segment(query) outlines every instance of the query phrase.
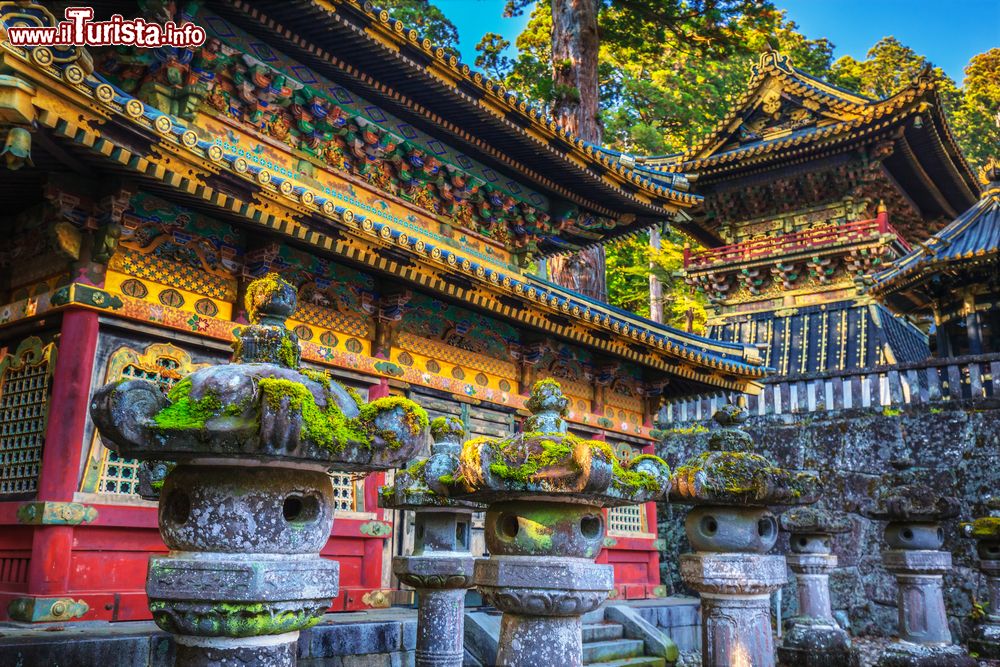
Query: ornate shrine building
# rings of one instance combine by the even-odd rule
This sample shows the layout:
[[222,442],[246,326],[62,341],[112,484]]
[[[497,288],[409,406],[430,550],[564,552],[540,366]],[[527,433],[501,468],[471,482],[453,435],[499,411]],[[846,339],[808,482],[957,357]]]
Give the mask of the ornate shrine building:
[[715,309],[709,316],[707,335],[723,340],[761,345],[766,364],[784,377],[920,360],[929,354],[925,334],[904,319],[899,319],[863,291],[862,278],[887,266],[974,204],[980,195],[977,182],[955,145],[942,110],[941,96],[927,75],[885,100],[871,100],[816,79],[792,66],[787,57],[772,51],[763,54],[741,98],[708,138],[681,156],[640,159],[636,169],[651,176],[685,173],[696,176],[697,189],[706,200],[684,229],[708,249],[685,252],[685,279],[708,296]]
[[[650,423],[662,399],[713,390],[753,391],[767,370],[754,346],[697,337],[634,316],[534,277],[529,268],[536,259],[596,243],[664,220],[699,203],[683,176],[640,172],[570,135],[530,106],[386,15],[352,0],[261,2],[210,0],[173,15],[174,2],[94,3],[99,17],[145,13],[148,21],[190,21],[206,29],[209,40],[194,50],[0,46],[0,223],[5,239],[0,265],[0,617],[26,621],[148,618],[144,586],[148,554],[163,551],[152,500],[157,473],[108,452],[96,434],[87,411],[92,390],[118,378],[143,377],[167,386],[205,364],[223,362],[246,320],[242,294],[249,280],[274,271],[298,287],[299,306],[291,321],[307,362],[367,396],[407,395],[435,414],[459,415],[472,435],[497,437],[517,430],[528,388],[537,377],[556,377],[572,401],[567,419],[578,434],[606,439],[624,456],[651,448]],[[335,475],[338,514],[324,555],[340,561],[340,588],[334,610],[387,606],[394,598],[387,557],[405,548],[406,520],[375,507],[383,474],[363,479]],[[618,595],[644,598],[660,594],[654,508],[612,509],[602,561],[614,564]],[[2,25],[53,25],[54,13],[35,3],[0,2]]]
[[979,202],[886,269],[872,276],[870,293],[897,313],[933,319],[936,357],[951,357],[1000,353],[1000,164],[994,158],[985,165],[980,174],[984,191]]

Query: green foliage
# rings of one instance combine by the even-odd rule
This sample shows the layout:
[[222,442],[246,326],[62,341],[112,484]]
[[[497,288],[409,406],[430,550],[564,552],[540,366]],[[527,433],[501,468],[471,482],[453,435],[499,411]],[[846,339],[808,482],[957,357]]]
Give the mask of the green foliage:
[[381,0],[376,4],[389,12],[390,16],[403,22],[407,27],[416,29],[421,40],[426,38],[436,45],[442,47],[451,55],[458,56],[459,33],[456,27],[445,15],[442,11],[428,0]]
[[[899,91],[929,66],[930,75],[937,80],[960,147],[975,167],[1000,146],[1000,49],[992,49],[971,59],[961,91],[942,71],[893,37],[882,38],[861,62],[848,56],[832,61],[833,44],[825,38],[807,39],[793,22],[770,2],[731,0],[710,3],[693,0],[597,0],[601,44],[599,78],[604,142],[612,148],[640,154],[680,153],[693,145],[715,125],[742,91],[760,53],[771,47],[787,54],[798,69],[869,97],[882,98]],[[663,283],[665,321],[686,329],[689,309],[694,317],[693,329],[700,332],[705,316],[705,302],[674,277],[681,252],[676,235],[663,241],[662,250],[653,257],[640,236],[607,249],[608,299],[613,304],[649,316],[648,274],[652,271]],[[497,34],[487,34],[477,47],[481,55],[476,62],[492,76],[504,79],[506,86],[548,106],[567,93],[553,86],[551,0],[509,0],[505,15],[517,15],[531,7],[530,21],[515,42],[519,53],[513,60],[501,54],[509,44]]]
[[961,93],[961,102],[952,113],[953,128],[957,139],[966,156],[975,167],[982,166],[989,157],[997,157],[1000,144],[1000,48],[994,48],[984,53],[973,56],[965,70],[965,76]]
[[692,290],[677,273],[683,268],[683,237],[675,231],[669,230],[661,237],[661,247],[658,251],[650,247],[647,234],[642,234],[608,246],[606,251],[609,303],[644,317],[650,316],[649,277],[651,273],[662,283],[664,323],[685,330],[689,329],[696,333],[702,333],[706,322],[708,301],[704,295]]

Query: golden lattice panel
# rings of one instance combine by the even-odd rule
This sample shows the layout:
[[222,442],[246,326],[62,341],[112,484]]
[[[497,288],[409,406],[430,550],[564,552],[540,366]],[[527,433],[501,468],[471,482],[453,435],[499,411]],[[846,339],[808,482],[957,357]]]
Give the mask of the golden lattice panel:
[[36,492],[47,422],[49,387],[54,361],[55,346],[51,344],[43,347],[39,338],[33,337],[24,341],[13,355],[6,355],[0,363],[0,462],[0,494],[18,494]]
[[347,474],[336,473],[331,475],[333,487],[334,507],[335,511],[345,511],[349,512],[358,511],[363,511],[363,508],[359,508],[357,502],[359,495],[358,484],[351,475]]
[[607,514],[608,526],[608,532],[618,535],[643,534],[647,533],[645,507],[642,505],[628,505],[630,506],[617,507],[609,509]]
[[130,275],[233,303],[236,299],[236,280],[212,274],[206,271],[187,264],[169,261],[123,247],[109,262],[109,268]]
[[365,339],[369,334],[369,325],[362,317],[338,311],[318,305],[300,302],[294,315],[293,319],[315,326],[333,330]]
[[518,376],[516,367],[513,363],[491,358],[477,353],[450,346],[404,332],[400,332],[398,341],[399,347],[413,353],[465,367],[483,371],[498,376],[508,378],[514,378]]

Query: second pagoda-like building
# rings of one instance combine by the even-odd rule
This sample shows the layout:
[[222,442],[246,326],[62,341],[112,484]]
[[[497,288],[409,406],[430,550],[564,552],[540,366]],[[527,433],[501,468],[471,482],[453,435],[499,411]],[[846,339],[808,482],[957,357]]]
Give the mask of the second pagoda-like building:
[[896,316],[863,290],[863,278],[911,251],[977,201],[980,187],[956,145],[943,112],[941,95],[930,76],[923,75],[891,97],[876,101],[822,81],[795,67],[788,57],[772,50],[762,55],[744,92],[712,134],[683,155],[636,160],[636,169],[652,176],[686,174],[697,176],[697,190],[705,198],[683,230],[707,248],[685,253],[684,278],[712,301],[706,333],[722,340],[760,345],[766,363],[782,378],[922,360],[929,353],[925,333]]

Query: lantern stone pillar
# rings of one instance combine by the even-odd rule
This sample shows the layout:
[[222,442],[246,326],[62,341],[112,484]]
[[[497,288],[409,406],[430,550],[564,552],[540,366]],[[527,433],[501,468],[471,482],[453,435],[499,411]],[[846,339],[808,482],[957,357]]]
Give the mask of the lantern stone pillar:
[[784,636],[782,644],[778,649],[779,664],[783,667],[847,667],[850,663],[850,640],[845,630],[841,628],[833,617],[829,586],[829,576],[837,564],[837,557],[831,553],[833,535],[849,531],[850,525],[844,518],[834,516],[823,510],[808,507],[792,509],[781,516],[781,529],[789,533],[790,554],[786,556],[787,565],[796,575],[798,599],[798,615],[790,620],[790,627]]
[[987,597],[988,607],[984,615],[973,629],[967,643],[970,651],[985,659],[1000,660],[1000,498],[992,497],[986,500],[987,515],[975,519],[972,523],[963,525],[966,535],[976,541],[976,549],[979,559],[980,569],[986,579],[988,592]]
[[953,645],[943,598],[943,575],[951,570],[951,553],[939,550],[945,538],[940,521],[958,516],[958,499],[942,494],[942,483],[933,483],[925,479],[926,472],[915,468],[911,459],[898,459],[891,462],[895,472],[883,477],[880,486],[881,492],[863,512],[870,519],[887,521],[884,538],[889,548],[882,553],[884,567],[895,577],[897,585],[898,629],[899,639],[882,650],[877,663],[878,667],[974,667],[977,663],[967,656],[961,647]]
[[332,528],[334,507],[329,470],[372,471],[398,466],[416,453],[427,440],[427,415],[407,399],[385,398],[363,405],[325,373],[300,369],[298,338],[284,326],[296,306],[295,288],[273,274],[250,284],[245,295],[251,324],[243,329],[234,347],[232,363],[202,369],[177,383],[165,397],[155,384],[140,379],[113,383],[98,390],[91,403],[91,414],[105,445],[124,457],[179,462],[166,476],[159,503],[159,528],[170,554],[151,557],[147,582],[150,609],[157,625],[174,635],[178,665],[197,667],[215,665],[285,667],[295,665],[298,631],[316,624],[338,591],[339,564],[318,555]]
[[476,562],[474,579],[485,601],[503,612],[497,660],[499,667],[582,666],[582,615],[600,606],[614,585],[612,567],[593,563],[602,546],[605,529],[602,507],[645,502],[663,497],[669,486],[669,469],[660,458],[643,454],[622,465],[606,443],[580,439],[568,433],[564,416],[569,403],[555,380],[537,381],[526,404],[533,415],[525,420],[524,432],[505,439],[477,439],[465,443],[458,458],[432,457],[426,465],[428,486],[441,496],[486,504],[485,538],[491,557]]
[[417,635],[415,654],[415,667],[461,667],[464,659],[464,600],[467,590],[473,586],[474,562],[470,549],[472,514],[479,506],[436,494],[430,487],[443,488],[437,478],[453,469],[462,447],[464,428],[462,422],[454,417],[439,417],[430,424],[434,443],[431,448],[431,457],[397,473],[393,483],[380,491],[380,506],[391,509],[415,510],[415,543],[412,555],[394,557],[393,570],[401,582],[414,587],[418,596]]
[[770,594],[786,583],[785,559],[779,555],[766,555],[777,540],[778,523],[769,505],[793,505],[814,502],[819,494],[819,480],[812,472],[793,472],[776,467],[764,457],[753,452],[754,445],[751,436],[737,426],[746,420],[746,413],[737,406],[727,405],[715,413],[714,418],[721,427],[710,435],[709,450],[690,459],[675,471],[671,481],[670,501],[695,506],[685,520],[686,533],[695,553],[680,556],[680,575],[687,585],[699,593],[702,607],[702,663],[709,667],[744,665],[748,667],[772,667],[775,663],[770,614]]

